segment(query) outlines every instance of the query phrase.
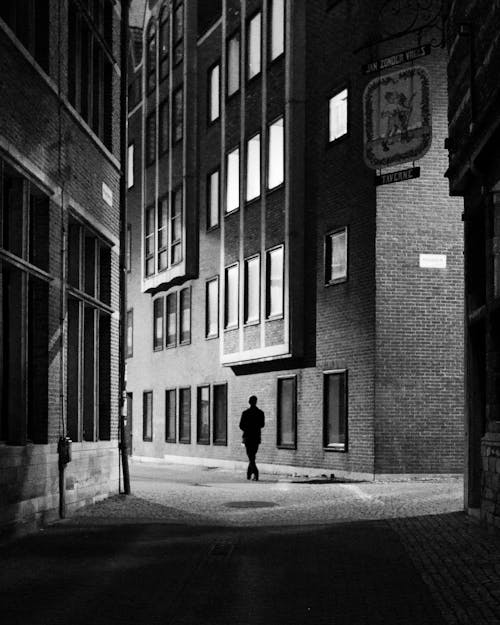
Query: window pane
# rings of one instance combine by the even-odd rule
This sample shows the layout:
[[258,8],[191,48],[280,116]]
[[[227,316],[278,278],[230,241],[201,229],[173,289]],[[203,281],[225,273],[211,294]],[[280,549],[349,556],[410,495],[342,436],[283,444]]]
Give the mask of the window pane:
[[143,394],[143,441],[152,441],[152,421],[153,415],[152,411],[153,405],[153,392],[147,392]]
[[157,234],[158,248],[158,272],[166,268],[168,260],[167,252],[168,242],[168,198],[163,198],[160,202],[158,206]]
[[259,12],[250,20],[248,28],[247,39],[248,48],[247,49],[247,76],[249,80],[261,71],[261,15]]
[[246,197],[247,201],[254,199],[260,195],[260,134],[258,134],[247,141],[247,166],[246,189]]
[[183,200],[183,192],[182,187],[173,192],[173,202],[171,220],[171,248],[170,255],[171,264],[174,264],[182,260],[182,222]]
[[168,101],[165,101],[161,104],[159,113],[160,119],[159,121],[160,125],[159,148],[160,154],[162,154],[168,150],[169,134],[169,112]]
[[30,184],[29,203],[29,262],[48,272],[49,264],[49,199]]
[[295,426],[296,416],[296,403],[295,378],[289,378],[285,379],[278,379],[278,446],[286,446],[295,447],[296,443],[295,436],[296,424]]
[[213,440],[214,444],[227,444],[227,384],[213,385],[213,415],[214,429]]
[[154,249],[155,233],[154,228],[155,222],[154,207],[150,207],[146,209],[145,218],[145,270],[146,276],[152,275],[155,269],[154,262]]
[[347,231],[345,230],[330,235],[327,247],[328,258],[327,259],[327,281],[331,282],[337,280],[347,278]]
[[175,389],[171,390],[167,390],[165,393],[165,438],[166,442],[176,442],[176,393]]
[[84,306],[83,355],[83,441],[92,441],[96,440],[96,376],[96,326],[95,309],[89,306]]
[[179,389],[179,442],[186,443],[190,443],[191,437],[191,388]]
[[156,117],[154,112],[147,117],[146,124],[146,164],[149,165],[155,161],[156,157]]
[[87,294],[91,296],[95,296],[96,280],[96,238],[92,236],[85,236],[84,241],[84,289]]
[[239,298],[238,287],[238,265],[234,265],[226,269],[225,292],[225,328],[237,327],[238,323],[238,302]]
[[133,187],[134,183],[134,144],[130,144],[128,147],[127,170],[127,188]]
[[220,113],[220,65],[216,64],[210,71],[209,80],[209,121],[211,122],[217,119]]
[[346,372],[330,374],[325,375],[325,406],[324,404],[325,416],[324,445],[344,449],[346,444],[346,376]]
[[228,55],[227,66],[227,92],[229,96],[238,91],[240,79],[239,80],[240,70],[240,45],[239,32],[228,41],[227,57]]
[[284,12],[284,0],[272,0],[271,19],[271,61],[284,52],[284,35],[285,31]]
[[283,315],[283,248],[278,248],[269,252],[268,253],[268,265],[267,269],[268,283],[267,287],[268,295],[268,317]]
[[181,87],[175,92],[173,96],[174,100],[173,123],[173,139],[174,143],[182,140],[183,136],[183,88]]
[[218,225],[219,221],[219,169],[208,176],[208,188],[207,195],[208,199],[207,222],[207,227],[210,228]]
[[132,357],[133,353],[133,310],[128,310],[127,313],[127,319],[126,342],[126,357]]
[[237,148],[227,155],[226,188],[226,212],[229,212],[238,208],[239,206],[239,148]]
[[180,328],[179,332],[180,336],[180,342],[185,343],[189,342],[191,338],[191,293],[189,287],[180,291]]
[[268,188],[271,189],[283,183],[284,179],[284,129],[283,118],[281,118],[269,126],[268,171]]
[[260,257],[256,257],[245,261],[245,323],[258,321],[260,317]]
[[177,306],[176,293],[172,293],[167,296],[167,347],[175,346],[176,342],[177,316]]
[[218,336],[218,300],[219,296],[218,287],[218,279],[215,279],[207,282],[206,293],[206,337]]
[[153,325],[154,323],[153,332],[153,350],[159,350],[163,349],[163,339],[164,317],[164,298],[159,298],[154,301],[153,306]]
[[331,142],[347,133],[347,105],[348,93],[347,89],[345,89],[330,99],[329,108],[330,116],[329,123],[329,138]]
[[127,224],[126,240],[125,265],[127,271],[131,271],[132,248],[132,237],[131,224]]
[[22,234],[23,230],[23,201],[24,183],[23,178],[10,171],[6,167],[3,183],[3,198],[4,204],[2,218],[3,216],[3,247],[10,252],[20,257],[23,256]]
[[199,387],[197,395],[197,443],[202,444],[210,444],[210,390],[208,386],[205,387]]
[[156,36],[154,24],[152,23],[149,28],[148,32],[147,53],[147,89],[148,91],[152,90],[155,86],[156,82]]

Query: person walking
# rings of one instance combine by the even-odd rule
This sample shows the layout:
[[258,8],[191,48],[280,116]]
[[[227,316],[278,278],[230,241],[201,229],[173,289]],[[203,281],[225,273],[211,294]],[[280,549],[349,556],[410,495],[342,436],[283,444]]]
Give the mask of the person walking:
[[243,441],[249,461],[247,472],[247,479],[250,480],[253,474],[255,480],[259,480],[259,473],[256,464],[256,454],[261,441],[261,430],[264,426],[265,420],[264,412],[257,407],[257,397],[253,395],[249,399],[250,407],[242,412],[239,426],[243,433]]

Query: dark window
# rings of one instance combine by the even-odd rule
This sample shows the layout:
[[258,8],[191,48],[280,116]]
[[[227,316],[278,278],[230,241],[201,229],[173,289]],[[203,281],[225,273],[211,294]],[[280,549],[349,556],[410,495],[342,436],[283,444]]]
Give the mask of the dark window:
[[146,119],[146,165],[150,165],[155,162],[156,158],[156,112],[153,112],[148,115]]
[[186,344],[190,342],[191,338],[191,289],[189,287],[180,291],[179,296],[179,340],[181,344]]
[[222,9],[222,0],[210,0],[210,2],[199,2],[197,14],[198,20],[198,37],[200,37],[221,17]]
[[210,386],[202,386],[197,388],[197,444],[210,444]]
[[153,440],[153,391],[143,392],[143,440],[149,442]]
[[167,328],[167,339],[166,343],[167,347],[174,347],[177,342],[177,293],[172,293],[167,296],[167,310],[166,314]]
[[174,11],[173,26],[173,48],[174,46],[173,57],[174,65],[176,65],[182,61],[183,57],[183,46],[184,24],[184,7],[182,3],[177,5]]
[[176,443],[176,389],[172,389],[165,392],[165,442]]
[[158,250],[157,255],[158,271],[161,271],[167,268],[168,262],[168,196],[161,199],[158,205],[157,232]]
[[227,445],[227,384],[218,384],[213,386],[213,443],[217,445]]
[[127,311],[126,330],[126,357],[133,357],[133,310]]
[[173,119],[172,124],[173,142],[176,143],[182,140],[183,136],[183,88],[181,85],[173,94]]
[[171,236],[170,247],[170,261],[172,265],[181,261],[183,256],[182,245],[182,234],[183,226],[182,222],[183,210],[183,190],[181,186],[177,189],[173,191],[173,197],[172,210],[170,220],[170,232]]
[[325,242],[325,284],[333,284],[347,280],[347,228],[342,228],[326,235]]
[[153,348],[155,351],[163,349],[164,341],[164,298],[162,297],[157,299],[153,303]]
[[218,336],[219,322],[219,292],[218,277],[217,277],[206,282],[206,338],[213,338]]
[[159,114],[160,133],[159,138],[159,149],[160,155],[164,154],[168,150],[169,146],[169,109],[168,100],[166,100],[160,105]]
[[227,41],[227,95],[230,96],[237,92],[240,87],[240,35],[238,31]]
[[324,373],[324,447],[330,449],[342,451],[347,451],[347,371]]
[[169,73],[169,42],[170,38],[169,33],[169,20],[168,7],[164,6],[161,11],[160,16],[159,50],[160,62],[160,80],[164,79]]
[[43,69],[48,70],[49,21],[49,17],[50,9],[48,0],[3,0],[0,4],[0,16],[7,24],[14,33],[20,42],[31,54]]
[[154,274],[155,270],[155,214],[154,207],[148,207],[145,212],[145,244],[144,248],[145,258],[145,275],[148,276]]
[[179,443],[191,443],[191,388],[179,388]]
[[146,57],[147,61],[146,80],[148,93],[156,87],[156,26],[152,19],[148,26],[146,43],[147,51]]
[[286,378],[278,378],[277,397],[277,443],[278,447],[292,448],[296,447],[296,377],[288,377]]

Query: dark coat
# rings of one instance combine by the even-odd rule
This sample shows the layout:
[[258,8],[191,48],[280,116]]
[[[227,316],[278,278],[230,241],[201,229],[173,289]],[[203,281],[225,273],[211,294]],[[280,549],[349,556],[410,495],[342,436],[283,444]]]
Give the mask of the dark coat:
[[265,420],[263,411],[256,406],[251,406],[242,413],[239,426],[243,433],[243,442],[246,444],[260,444],[261,440],[261,430],[264,426]]

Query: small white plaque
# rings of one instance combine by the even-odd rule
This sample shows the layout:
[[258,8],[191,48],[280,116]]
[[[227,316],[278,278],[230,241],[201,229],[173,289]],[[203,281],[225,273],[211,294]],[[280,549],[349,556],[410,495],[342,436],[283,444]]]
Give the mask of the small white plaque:
[[113,206],[113,193],[110,187],[103,182],[102,185],[102,197],[105,202],[111,207]]
[[419,254],[419,266],[422,268],[430,268],[445,269],[447,265],[447,258],[445,254]]

